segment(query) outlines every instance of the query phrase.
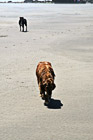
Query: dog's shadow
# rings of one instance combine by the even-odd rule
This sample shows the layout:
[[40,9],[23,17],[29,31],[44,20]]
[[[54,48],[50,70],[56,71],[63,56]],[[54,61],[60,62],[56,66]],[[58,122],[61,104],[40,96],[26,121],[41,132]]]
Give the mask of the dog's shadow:
[[47,108],[52,109],[61,109],[61,108],[63,105],[60,100],[55,99],[51,99],[48,105],[47,104]]

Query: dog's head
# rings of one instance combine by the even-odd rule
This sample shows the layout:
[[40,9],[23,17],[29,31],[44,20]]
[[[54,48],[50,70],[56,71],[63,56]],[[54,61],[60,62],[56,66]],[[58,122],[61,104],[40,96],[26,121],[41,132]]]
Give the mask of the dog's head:
[[23,21],[24,17],[19,17],[20,20]]

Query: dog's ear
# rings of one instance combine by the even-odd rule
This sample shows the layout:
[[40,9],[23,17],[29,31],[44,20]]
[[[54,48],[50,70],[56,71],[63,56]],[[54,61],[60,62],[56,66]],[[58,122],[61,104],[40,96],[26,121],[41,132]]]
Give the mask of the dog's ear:
[[53,82],[52,86],[52,90],[53,90],[57,87],[56,86]]

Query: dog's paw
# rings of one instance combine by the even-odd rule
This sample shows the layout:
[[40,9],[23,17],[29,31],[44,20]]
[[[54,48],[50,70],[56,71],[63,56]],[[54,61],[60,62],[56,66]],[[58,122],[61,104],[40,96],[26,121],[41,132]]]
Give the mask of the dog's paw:
[[47,101],[45,101],[44,104],[46,106],[48,106],[49,102]]

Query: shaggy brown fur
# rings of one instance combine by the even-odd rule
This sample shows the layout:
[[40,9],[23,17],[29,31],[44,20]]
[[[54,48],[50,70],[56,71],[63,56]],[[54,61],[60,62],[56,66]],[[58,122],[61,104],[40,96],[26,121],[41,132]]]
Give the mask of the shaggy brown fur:
[[[37,67],[36,72],[37,79],[40,91],[40,95],[44,100],[45,98],[45,103],[47,104],[48,103],[50,98],[51,98],[52,92],[52,90],[54,90],[56,86],[55,87],[54,81],[55,75],[52,67],[50,62],[40,62]],[[45,93],[46,91],[46,95]]]

